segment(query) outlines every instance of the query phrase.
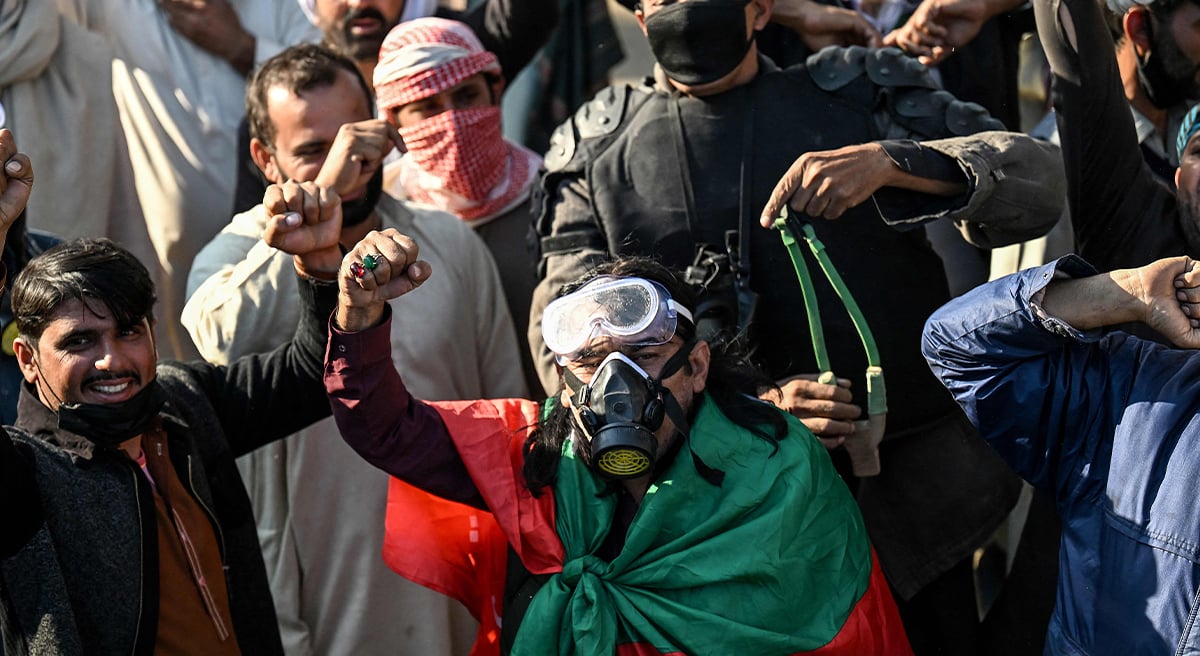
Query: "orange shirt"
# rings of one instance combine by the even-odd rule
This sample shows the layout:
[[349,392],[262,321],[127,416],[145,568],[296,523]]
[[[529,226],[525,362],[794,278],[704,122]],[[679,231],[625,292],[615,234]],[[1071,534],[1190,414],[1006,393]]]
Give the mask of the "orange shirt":
[[213,525],[201,505],[191,494],[179,478],[170,460],[166,433],[157,425],[142,437],[143,458],[139,462],[154,488],[159,559],[159,613],[155,654],[202,654],[206,656],[241,656],[233,627],[221,556]]

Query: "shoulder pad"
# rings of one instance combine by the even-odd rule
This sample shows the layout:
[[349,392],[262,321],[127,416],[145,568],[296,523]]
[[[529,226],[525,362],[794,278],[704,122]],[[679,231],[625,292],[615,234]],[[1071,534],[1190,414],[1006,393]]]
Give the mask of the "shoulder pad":
[[649,89],[625,85],[607,87],[596,94],[594,98],[580,107],[572,117],[555,129],[550,139],[550,146],[544,161],[547,171],[559,171],[565,169],[575,156],[581,141],[605,137],[614,133],[622,124],[628,111],[650,95]]
[[882,87],[917,87],[929,89],[939,88],[926,67],[915,59],[908,56],[896,48],[882,48],[868,51],[865,66],[869,80]]
[[957,101],[953,95],[945,91],[940,90],[931,92],[925,89],[914,88],[896,90],[894,102],[894,107],[897,114],[906,118],[925,118],[942,115],[946,112],[947,106]]
[[963,136],[989,130],[1006,130],[1005,126],[997,119],[990,116],[986,109],[976,103],[954,100],[946,111],[946,127],[953,134],[957,136]]
[[827,47],[808,57],[805,66],[815,84],[824,91],[833,91],[839,89],[864,73],[868,49],[858,46],[848,47]]
[[977,104],[958,100],[950,93],[940,90],[932,91],[922,88],[909,87],[895,90],[888,102],[894,117],[890,127],[884,130],[884,138],[936,138],[948,136],[964,136],[984,131],[1005,130],[1003,124],[989,115],[985,109]]
[[549,147],[544,159],[544,166],[549,171],[555,171],[563,169],[572,158],[576,147],[575,131],[572,120],[568,119],[554,130],[549,141]]

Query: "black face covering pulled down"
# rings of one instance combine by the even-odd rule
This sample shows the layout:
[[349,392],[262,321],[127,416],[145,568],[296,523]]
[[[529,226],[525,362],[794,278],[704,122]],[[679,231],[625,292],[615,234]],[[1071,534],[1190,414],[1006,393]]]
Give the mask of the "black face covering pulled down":
[[368,218],[375,209],[382,194],[384,172],[382,164],[368,181],[364,195],[356,200],[342,202],[342,227],[350,227],[360,224]]
[[670,5],[649,16],[644,21],[649,44],[657,62],[671,79],[691,87],[714,82],[728,75],[742,62],[753,40],[753,36],[747,37],[745,7],[750,0],[690,0]]
[[115,448],[121,443],[146,431],[166,403],[166,393],[155,378],[132,397],[124,401],[110,404],[60,403],[57,410],[59,428],[81,436],[98,446]]

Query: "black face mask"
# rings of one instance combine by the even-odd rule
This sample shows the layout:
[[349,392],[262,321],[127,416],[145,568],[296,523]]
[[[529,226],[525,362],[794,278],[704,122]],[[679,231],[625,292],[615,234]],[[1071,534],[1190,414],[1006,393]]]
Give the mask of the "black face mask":
[[1152,47],[1146,56],[1137,58],[1137,71],[1139,82],[1152,104],[1160,109],[1169,109],[1184,102],[1194,95],[1196,91],[1195,77],[1198,69],[1179,48],[1179,46],[1165,30],[1158,30],[1148,25],[1151,30]]
[[753,41],[753,36],[747,38],[745,8],[750,0],[690,0],[673,4],[656,12],[644,21],[649,44],[657,62],[671,79],[688,86],[698,86],[716,81],[731,73],[743,60]]
[[382,194],[383,182],[383,166],[381,165],[374,175],[368,181],[364,195],[355,200],[342,203],[342,228],[356,226],[368,219],[375,208]]
[[155,378],[131,398],[121,402],[109,404],[60,403],[57,411],[59,428],[84,437],[97,446],[114,448],[123,442],[145,432],[166,403],[166,393]]

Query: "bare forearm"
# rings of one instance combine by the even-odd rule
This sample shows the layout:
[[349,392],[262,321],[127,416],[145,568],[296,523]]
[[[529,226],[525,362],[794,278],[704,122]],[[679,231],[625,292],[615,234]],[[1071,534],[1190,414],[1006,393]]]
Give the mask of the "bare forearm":
[[949,197],[963,194],[969,189],[966,181],[947,181],[922,177],[902,170],[897,166],[885,186],[906,189],[926,194]]
[[1045,313],[1064,321],[1081,331],[1111,325],[1143,320],[1147,306],[1139,297],[1137,291],[1142,286],[1136,270],[1118,270],[1085,278],[1054,281],[1047,286],[1041,304]]

